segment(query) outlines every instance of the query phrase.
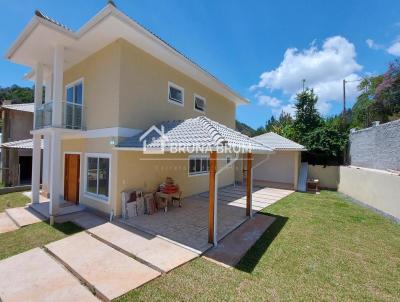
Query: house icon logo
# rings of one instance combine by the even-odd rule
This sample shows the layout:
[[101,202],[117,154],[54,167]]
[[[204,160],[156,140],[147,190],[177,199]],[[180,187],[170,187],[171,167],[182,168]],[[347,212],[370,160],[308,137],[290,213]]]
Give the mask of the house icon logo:
[[163,125],[159,128],[157,126],[153,125],[145,132],[140,136],[139,140],[142,142],[143,146],[143,153],[152,154],[164,154],[165,150],[165,146],[168,141],[168,137],[165,134],[165,129]]

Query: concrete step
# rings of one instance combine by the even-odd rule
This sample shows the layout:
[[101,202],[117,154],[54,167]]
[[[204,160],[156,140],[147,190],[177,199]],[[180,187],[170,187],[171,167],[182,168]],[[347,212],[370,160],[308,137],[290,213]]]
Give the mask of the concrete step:
[[20,228],[18,226],[6,213],[2,212],[4,213],[0,213],[0,234],[3,233],[14,231]]

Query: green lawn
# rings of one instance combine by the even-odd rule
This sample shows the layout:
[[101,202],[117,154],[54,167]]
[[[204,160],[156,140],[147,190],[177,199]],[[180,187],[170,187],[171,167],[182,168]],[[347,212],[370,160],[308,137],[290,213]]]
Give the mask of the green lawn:
[[36,247],[40,247],[50,242],[58,240],[75,233],[81,231],[81,228],[70,222],[61,224],[55,224],[52,228],[47,222],[39,222],[41,223],[32,224],[11,232],[0,234],[0,260]]
[[19,192],[15,192],[17,193],[10,193],[2,195],[0,195],[0,212],[5,212],[3,211],[7,208],[19,207],[24,206],[31,201],[30,200],[29,198],[23,194]]
[[322,191],[320,195],[295,193],[267,208],[262,212],[275,215],[277,220],[240,262],[236,269],[226,269],[201,258],[187,264],[122,297],[117,301],[311,301],[400,301],[400,225],[382,217],[371,211],[350,202],[336,192]]

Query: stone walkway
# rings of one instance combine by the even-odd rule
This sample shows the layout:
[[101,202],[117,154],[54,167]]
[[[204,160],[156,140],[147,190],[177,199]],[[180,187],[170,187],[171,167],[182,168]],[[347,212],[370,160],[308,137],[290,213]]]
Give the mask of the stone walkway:
[[16,230],[22,227],[39,222],[43,221],[46,219],[39,214],[28,207],[19,207],[17,208],[13,208],[5,209],[6,212],[0,213],[0,234]]
[[56,261],[40,248],[34,249],[0,261],[0,300],[5,302],[36,301],[50,301],[67,302],[72,301],[76,302],[85,301],[98,301],[92,293],[80,284],[79,280],[72,275]]
[[0,261],[0,301],[98,301],[97,299],[108,301],[116,298],[197,257],[199,255],[168,241],[140,231],[110,223],[92,214],[79,213],[72,217],[84,226],[97,225],[84,231],[46,245],[43,249],[37,248]]
[[233,267],[239,262],[246,253],[272,224],[275,220],[275,217],[261,214],[256,214],[253,219],[249,220],[240,226],[240,227],[220,241],[217,247],[211,249],[206,252],[203,257],[224,266]]

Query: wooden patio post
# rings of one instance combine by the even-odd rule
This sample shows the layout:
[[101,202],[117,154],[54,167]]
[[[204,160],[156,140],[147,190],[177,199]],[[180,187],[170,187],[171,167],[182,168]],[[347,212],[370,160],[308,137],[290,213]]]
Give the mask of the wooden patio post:
[[214,218],[215,196],[215,184],[216,166],[217,152],[213,150],[210,154],[210,159],[209,180],[209,210],[208,217],[209,215],[208,230],[208,242],[213,244],[214,242]]
[[252,164],[253,158],[252,153],[248,152],[247,155],[247,164],[246,183],[246,216],[250,216],[251,218],[252,202]]

